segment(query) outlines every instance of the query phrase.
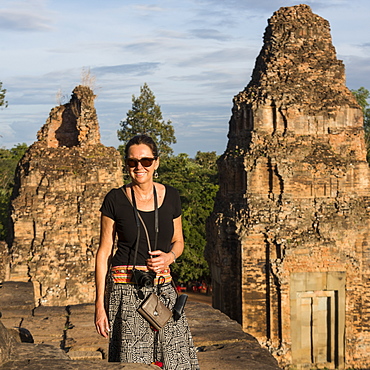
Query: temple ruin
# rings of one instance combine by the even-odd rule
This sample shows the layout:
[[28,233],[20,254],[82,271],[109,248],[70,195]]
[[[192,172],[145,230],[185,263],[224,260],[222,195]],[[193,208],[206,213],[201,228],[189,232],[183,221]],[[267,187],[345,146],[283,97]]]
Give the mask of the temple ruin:
[[279,8],[269,20],[264,36],[264,44],[256,61],[251,80],[244,90],[235,96],[229,128],[227,149],[219,160],[220,188],[207,228],[208,236],[206,255],[211,267],[213,282],[213,306],[241,323],[244,330],[254,336],[274,354],[282,368],[307,369],[317,368],[338,369],[352,368],[361,369],[370,367],[370,249],[369,245],[370,225],[370,172],[366,157],[362,110],[345,84],[344,64],[337,57],[331,38],[329,22],[313,13],[308,5]]
[[89,87],[79,86],[74,89],[70,102],[52,109],[48,119],[37,135],[38,141],[31,145],[18,165],[11,212],[12,232],[9,242],[9,271],[5,280],[18,281],[32,281],[35,289],[36,305],[63,305],[93,302],[95,293],[94,280],[94,257],[99,242],[100,214],[99,209],[105,194],[112,188],[122,186],[122,162],[119,152],[112,147],[105,147],[100,142],[99,126],[94,103],[95,96]]

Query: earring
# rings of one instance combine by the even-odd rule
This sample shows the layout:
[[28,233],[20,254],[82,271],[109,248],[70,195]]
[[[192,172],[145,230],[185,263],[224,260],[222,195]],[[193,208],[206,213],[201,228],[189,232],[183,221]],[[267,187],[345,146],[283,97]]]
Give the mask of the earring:
[[154,175],[154,177],[156,180],[159,176],[157,170],[155,170]]

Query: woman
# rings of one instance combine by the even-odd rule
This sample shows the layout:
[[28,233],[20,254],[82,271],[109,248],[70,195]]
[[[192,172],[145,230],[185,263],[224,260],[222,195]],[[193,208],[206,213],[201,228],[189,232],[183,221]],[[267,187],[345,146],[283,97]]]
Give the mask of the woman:
[[[159,165],[158,151],[154,141],[147,135],[137,135],[126,144],[125,155],[126,166],[132,182],[122,188],[111,190],[105,197],[101,210],[101,232],[100,243],[96,257],[96,286],[95,323],[98,333],[107,339],[110,333],[109,361],[133,363],[162,363],[165,370],[178,369],[199,369],[196,353],[184,313],[176,322],[172,317],[163,328],[158,331],[153,330],[148,323],[137,311],[144,298],[156,288],[143,286],[132,282],[132,270],[134,266],[141,271],[151,271],[156,273],[154,284],[165,281],[160,287],[162,300],[172,309],[178,295],[171,284],[170,265],[182,254],[184,246],[182,230],[180,197],[174,188],[153,182],[153,177]],[[135,205],[146,226],[151,247],[158,245],[157,249],[150,252],[147,238],[142,222],[137,221],[133,205]],[[108,315],[105,308],[106,284],[106,276],[111,282],[109,290],[109,304]],[[111,259],[112,249],[116,233],[118,237],[117,250]],[[135,252],[138,227],[140,228],[140,237],[135,262]],[[158,224],[156,237],[156,219]]]

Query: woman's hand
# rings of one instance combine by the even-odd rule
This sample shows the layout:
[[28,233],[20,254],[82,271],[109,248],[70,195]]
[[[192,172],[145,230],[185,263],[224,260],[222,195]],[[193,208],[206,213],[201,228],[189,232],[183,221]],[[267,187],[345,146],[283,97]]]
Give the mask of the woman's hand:
[[95,311],[95,325],[97,332],[105,338],[108,338],[110,330],[109,323],[106,312],[104,307],[100,307],[96,306]]
[[164,252],[160,250],[156,250],[148,253],[154,257],[147,259],[147,265],[148,269],[157,273],[167,268],[174,260],[174,256],[171,252],[167,253]]

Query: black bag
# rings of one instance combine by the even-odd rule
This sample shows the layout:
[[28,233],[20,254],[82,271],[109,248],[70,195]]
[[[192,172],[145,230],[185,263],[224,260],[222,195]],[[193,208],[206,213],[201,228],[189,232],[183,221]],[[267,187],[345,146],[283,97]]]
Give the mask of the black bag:
[[184,309],[188,296],[187,294],[181,294],[183,295],[178,295],[176,302],[173,308],[173,316],[175,321],[176,321],[180,318],[184,311]]

